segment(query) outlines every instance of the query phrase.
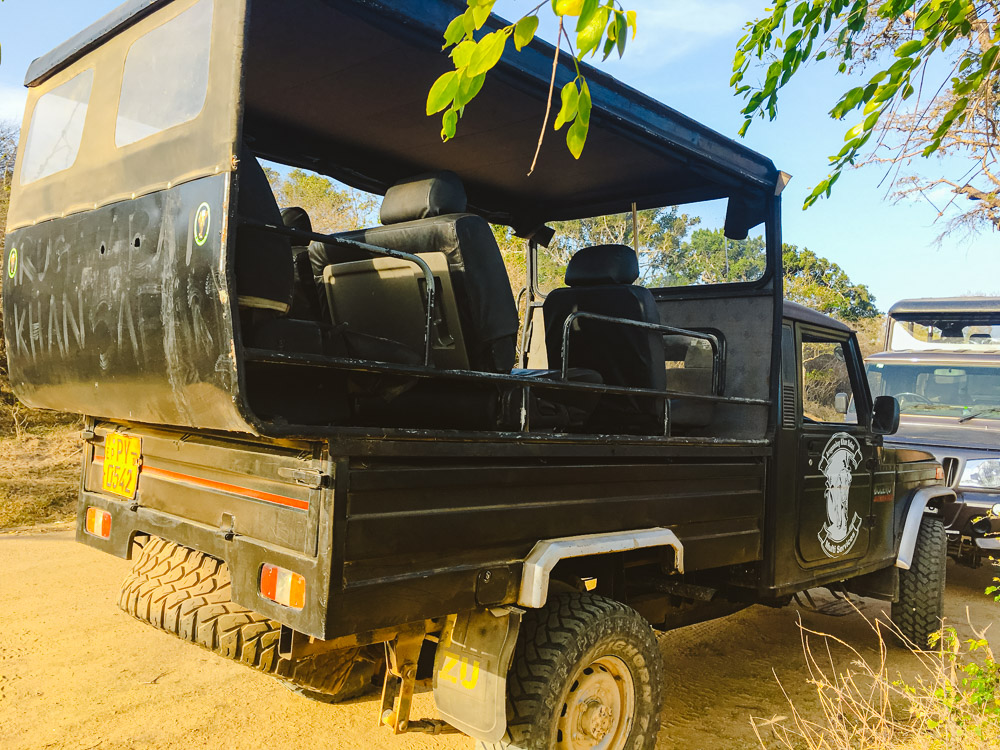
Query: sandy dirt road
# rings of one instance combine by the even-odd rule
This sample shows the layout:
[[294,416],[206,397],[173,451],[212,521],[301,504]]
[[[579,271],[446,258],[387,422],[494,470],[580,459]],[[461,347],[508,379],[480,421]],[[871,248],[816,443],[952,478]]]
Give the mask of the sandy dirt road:
[[[275,681],[155,630],[128,617],[116,608],[118,586],[130,564],[74,543],[71,530],[0,536],[0,748],[96,750],[110,748],[232,748],[269,750],[359,748],[472,748],[469,738],[408,735],[398,739],[374,726],[377,712],[374,697],[335,706],[317,704],[288,692]],[[723,750],[756,747],[749,716],[769,718],[789,712],[776,676],[802,712],[815,711],[816,703],[806,677],[797,621],[852,642],[864,654],[875,657],[877,641],[868,625],[856,614],[835,619],[791,607],[779,611],[756,606],[725,619],[660,635],[668,683],[658,747]],[[966,621],[967,611],[978,627],[990,624],[1000,609],[982,594],[993,570],[968,571],[950,564],[946,614],[957,626]],[[912,676],[914,657],[896,651],[892,667]],[[416,698],[414,715],[434,715],[429,693]],[[878,602],[868,602],[864,611],[872,617],[884,609]]]

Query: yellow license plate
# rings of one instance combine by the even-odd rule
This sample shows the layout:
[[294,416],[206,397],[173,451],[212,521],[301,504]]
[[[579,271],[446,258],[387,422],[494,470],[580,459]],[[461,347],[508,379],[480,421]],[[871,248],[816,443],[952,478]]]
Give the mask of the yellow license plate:
[[102,488],[106,491],[130,499],[135,497],[141,461],[141,441],[139,437],[124,435],[117,433],[109,433],[106,437],[102,481]]

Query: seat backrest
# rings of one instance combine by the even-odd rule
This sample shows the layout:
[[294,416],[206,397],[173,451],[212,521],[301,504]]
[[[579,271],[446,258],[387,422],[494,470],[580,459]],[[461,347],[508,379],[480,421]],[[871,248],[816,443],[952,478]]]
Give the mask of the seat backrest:
[[[235,249],[236,286],[239,306],[244,309],[267,310],[280,315],[286,314],[291,307],[293,292],[293,258],[290,240],[286,237],[249,226],[238,227]],[[245,151],[238,165],[238,213],[240,217],[282,226],[282,216],[263,169],[253,154]]]
[[[452,172],[438,172],[398,183],[388,190],[382,204],[380,216],[383,226],[337,235],[346,239],[414,254],[443,253],[446,257],[469,367],[475,370],[491,372],[509,372],[514,365],[518,324],[518,313],[500,250],[489,224],[482,217],[466,213],[466,196],[461,181]],[[325,243],[314,243],[309,247],[314,274],[320,278],[326,265],[361,260],[357,255]]]
[[[334,324],[346,323],[351,331],[398,342],[411,350],[423,354],[426,340],[426,281],[420,269],[410,262],[388,257],[328,265],[324,270],[323,285],[328,308]],[[468,369],[467,350],[464,344],[446,256],[442,253],[427,253],[422,255],[435,278],[436,309],[431,344],[434,367],[442,369]]]
[[[605,245],[585,248],[574,254],[566,268],[566,287],[550,292],[543,305],[548,363],[551,368],[562,367],[563,330],[566,320],[573,312],[586,312],[627,320],[659,324],[660,320],[655,300],[649,290],[633,285],[639,274],[637,257],[632,249],[623,245]],[[578,318],[572,325],[569,343],[569,366],[599,371],[605,384],[663,390],[666,382],[663,333],[615,323]],[[628,397],[603,397],[598,410],[610,418],[610,412],[618,412],[620,424],[647,423],[653,428],[662,417],[663,401],[657,398]]]
[[[312,272],[308,251],[310,240],[302,238],[292,238],[290,242],[292,246],[293,258],[293,300],[288,316],[293,319],[312,321],[319,321],[323,319],[318,288]],[[312,233],[312,224],[308,214],[302,207],[287,207],[280,210],[284,226],[301,231]]]

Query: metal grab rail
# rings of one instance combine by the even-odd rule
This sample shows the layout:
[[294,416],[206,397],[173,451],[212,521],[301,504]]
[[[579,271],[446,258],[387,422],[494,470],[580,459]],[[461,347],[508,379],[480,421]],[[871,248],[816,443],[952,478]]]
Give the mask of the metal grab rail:
[[680,335],[709,342],[713,352],[713,372],[712,389],[714,394],[721,395],[722,358],[721,344],[717,336],[709,334],[664,325],[613,317],[582,311],[577,311],[567,316],[563,326],[562,346],[561,351],[562,361],[561,376],[564,381],[568,378],[569,362],[569,340],[573,324],[577,320],[583,318],[602,322],[652,330],[664,333]]
[[424,365],[428,367],[432,366],[431,357],[436,285],[434,276],[428,264],[417,255],[380,247],[339,237],[259,221],[243,217],[239,217],[239,224],[248,226],[292,238],[307,239],[367,252],[373,255],[395,258],[413,263],[421,269],[426,283],[426,309]]
[[769,399],[695,394],[678,391],[662,390],[558,380],[550,380],[516,375],[467,370],[428,369],[422,365],[407,365],[318,354],[300,353],[290,353],[266,349],[248,348],[244,350],[247,361],[263,363],[284,364],[368,373],[411,376],[420,379],[437,379],[527,386],[539,389],[583,393],[670,397],[682,397],[698,402],[756,406],[767,406],[772,403]]

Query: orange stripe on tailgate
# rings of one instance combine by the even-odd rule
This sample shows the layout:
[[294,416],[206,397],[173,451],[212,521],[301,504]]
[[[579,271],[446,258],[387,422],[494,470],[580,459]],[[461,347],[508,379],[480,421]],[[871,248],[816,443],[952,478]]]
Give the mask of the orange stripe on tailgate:
[[[169,481],[181,482],[214,490],[228,493],[300,510],[309,510],[309,504],[308,500],[302,500],[254,490],[239,486],[158,468],[143,463],[140,467],[140,477],[145,474]],[[95,454],[93,463],[103,463],[103,454]]]

